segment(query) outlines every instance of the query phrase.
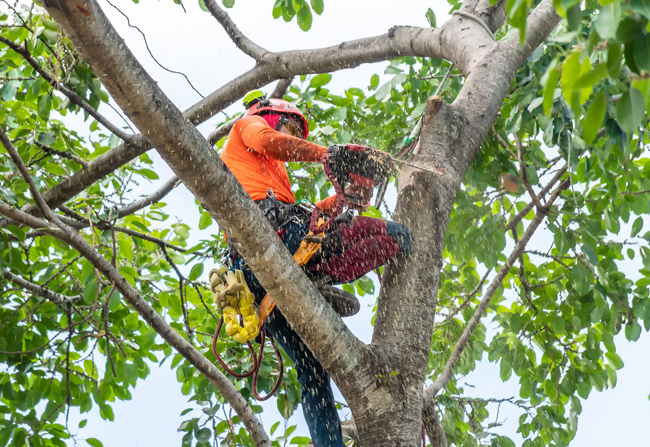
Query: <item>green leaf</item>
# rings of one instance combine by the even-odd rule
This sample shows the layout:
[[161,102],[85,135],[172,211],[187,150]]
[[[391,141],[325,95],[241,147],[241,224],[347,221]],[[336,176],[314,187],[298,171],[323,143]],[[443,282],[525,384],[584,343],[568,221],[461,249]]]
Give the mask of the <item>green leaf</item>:
[[624,93],[622,97],[617,104],[616,109],[616,118],[618,123],[626,133],[631,134],[635,132],[641,124],[644,118],[645,110],[645,105],[644,98],[641,92],[635,88],[631,88],[628,92]]
[[52,131],[48,132],[45,132],[38,135],[37,141],[42,144],[46,146],[49,146],[56,142],[56,134]]
[[644,222],[642,217],[638,217],[634,222],[632,226],[631,233],[631,237],[635,237],[639,234],[643,227]]
[[605,92],[601,91],[596,96],[594,100],[591,104],[583,121],[583,138],[586,144],[590,144],[594,142],[599,131],[602,126],[607,107],[607,96]]
[[211,216],[208,212],[203,212],[199,221],[199,229],[203,230],[204,229],[208,227],[212,224],[213,220]]
[[635,41],[634,50],[634,59],[636,64],[639,69],[644,70],[650,72],[650,34],[645,34],[640,37]]
[[379,101],[382,101],[386,99],[390,96],[391,87],[391,83],[387,82],[380,87],[379,88],[375,94],[375,98]]
[[608,48],[607,61],[608,73],[610,77],[614,79],[618,77],[618,73],[620,72],[621,64],[623,57],[623,53],[620,45],[616,43],[610,43]]
[[332,77],[332,75],[328,73],[324,73],[314,76],[310,81],[310,87],[316,89],[323,86],[327,84],[331,81]]
[[191,269],[189,276],[189,281],[194,281],[200,277],[202,275],[204,268],[203,264],[199,263],[200,264],[195,264]]
[[68,175],[64,169],[60,166],[53,163],[46,163],[43,168],[47,171],[55,175],[67,176]]
[[204,0],[198,0],[199,5],[200,9],[206,12],[209,12],[208,8],[205,5]]
[[571,7],[567,11],[567,21],[570,31],[577,31],[580,29],[580,25],[582,16],[582,12],[580,8],[580,4],[578,3]]
[[625,63],[629,69],[635,73],[640,74],[640,71],[636,63],[634,55],[635,55],[635,40],[625,42],[623,51]]
[[602,7],[596,20],[595,25],[597,31],[600,37],[604,39],[614,38],[622,17],[622,12],[620,2],[614,2]]
[[435,28],[437,26],[436,17],[434,11],[430,8],[429,7],[425,15],[429,24],[432,28]]
[[630,8],[635,12],[640,14],[644,16],[650,20],[650,0],[630,0]]
[[544,89],[543,98],[543,109],[545,114],[549,115],[553,105],[554,97],[554,93],[560,76],[558,68],[553,68],[549,73]]
[[97,283],[96,279],[94,279],[84,288],[83,298],[86,303],[92,303],[95,301],[97,289]]
[[500,366],[500,377],[503,382],[507,381],[511,376],[512,374],[512,365],[510,359],[504,357],[501,359]]
[[323,13],[324,9],[324,4],[323,0],[310,0],[310,3],[313,10],[316,14],[320,15]]
[[623,368],[624,364],[621,358],[614,352],[608,352],[604,354],[607,358],[610,364],[617,370],[619,370]]
[[15,95],[20,84],[20,82],[16,81],[8,81],[0,90],[0,96],[3,101],[8,101],[14,98]]
[[639,323],[635,321],[626,325],[625,330],[625,334],[626,338],[630,341],[637,341],[641,333],[641,329],[642,329]]
[[44,120],[48,120],[50,114],[52,102],[50,96],[46,94],[39,97],[38,102],[38,113],[40,117]]
[[295,436],[297,437],[292,438],[291,443],[291,444],[306,445],[311,441],[311,439],[307,437]]
[[152,180],[160,179],[157,173],[150,169],[142,168],[144,169],[139,169],[137,172],[141,174],[146,178]]
[[574,289],[579,296],[585,295],[589,291],[591,280],[591,274],[585,267],[578,263],[573,268],[570,276],[572,281],[572,285]]
[[233,8],[234,4],[235,4],[235,0],[222,0],[222,4],[227,8]]
[[313,17],[312,18],[311,8],[305,3],[303,3],[298,11],[297,16],[297,21],[300,27],[303,31],[307,31],[311,28]]
[[202,428],[195,433],[195,437],[198,442],[202,442],[204,443],[209,441],[211,436],[211,430],[207,428]]
[[102,442],[95,438],[87,438],[86,441],[90,446],[95,447],[103,447],[103,446]]
[[555,333],[559,335],[564,335],[566,330],[565,326],[565,322],[564,318],[560,315],[556,315],[556,316],[552,322],[552,326]]
[[380,79],[378,75],[377,74],[373,74],[370,81],[370,85],[371,89],[376,89],[379,84]]
[[603,63],[598,65],[588,72],[579,77],[575,82],[574,89],[581,88],[591,87],[595,84],[606,78],[608,74],[607,69],[607,65]]

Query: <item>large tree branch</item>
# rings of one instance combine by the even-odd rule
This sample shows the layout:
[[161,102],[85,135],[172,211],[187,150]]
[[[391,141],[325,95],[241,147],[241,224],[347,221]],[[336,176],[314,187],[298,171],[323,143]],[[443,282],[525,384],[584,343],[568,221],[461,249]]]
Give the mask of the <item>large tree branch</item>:
[[81,295],[69,296],[54,292],[38,284],[33,283],[13,274],[5,269],[0,271],[7,280],[28,291],[35,295],[45,298],[57,304],[71,304],[81,299]]
[[327,369],[335,376],[353,383],[356,354],[363,346],[348,329],[334,311],[323,299],[281,243],[262,213],[198,131],[164,94],[157,84],[140,65],[111,25],[96,2],[90,0],[85,5],[91,16],[81,15],[74,0],[52,0],[44,2],[48,11],[63,28],[67,35],[130,119],[153,143],[162,157],[193,194],[220,224],[251,267],[262,284],[275,300],[292,326]]
[[268,51],[255,43],[245,36],[241,32],[229,16],[223,9],[219,7],[215,0],[204,0],[205,5],[212,15],[222,26],[231,39],[240,50],[257,61],[259,61]]

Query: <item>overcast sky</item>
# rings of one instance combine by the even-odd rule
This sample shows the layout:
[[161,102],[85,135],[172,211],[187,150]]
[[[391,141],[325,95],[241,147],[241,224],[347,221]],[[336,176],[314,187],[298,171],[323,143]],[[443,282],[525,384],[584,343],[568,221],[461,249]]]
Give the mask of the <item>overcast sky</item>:
[[[146,34],[151,53],[167,68],[186,73],[200,94],[206,95],[253,66],[253,61],[235,48],[217,22],[194,3],[185,2],[186,13],[170,0],[159,1],[143,0],[137,5],[130,0],[113,0],[115,4]],[[428,7],[433,7],[440,24],[448,18],[449,5],[443,1],[363,1],[326,0],[324,16],[314,16],[312,29],[305,33],[295,24],[273,19],[271,15],[272,0],[238,0],[234,8],[228,12],[243,33],[268,50],[281,50],[322,47],[350,40],[384,33],[394,25],[429,26],[424,15]],[[638,343],[628,343],[622,336],[618,337],[618,352],[626,366],[619,374],[617,388],[600,393],[593,392],[583,406],[577,437],[571,445],[575,447],[595,447],[608,445],[647,446],[650,438],[650,379],[650,338],[644,331]],[[77,440],[85,446],[84,438],[91,437],[101,439],[106,447],[138,446],[179,447],[182,435],[176,431],[182,419],[178,416],[184,409],[194,407],[180,392],[180,386],[167,362],[161,369],[153,364],[151,375],[144,381],[139,381],[131,402],[114,403],[115,422],[102,421],[97,410],[82,416],[72,412],[70,427],[75,427],[79,420],[89,418],[88,425],[80,431]],[[139,33],[127,26],[126,19],[104,0],[100,4],[130,48],[166,93],[183,110],[201,99],[183,77],[164,71],[151,58]],[[518,384],[515,377],[506,383],[500,382],[498,365],[483,361],[465,381],[467,394],[477,397],[518,397]],[[374,64],[335,73],[329,88],[339,93],[349,86],[366,88],[373,73],[382,74],[385,64]],[[166,211],[197,229],[199,216],[192,196],[181,185],[164,200],[171,205]],[[372,328],[369,323],[374,297],[362,297],[362,312],[345,322],[362,341],[370,342]],[[521,445],[517,431],[519,411],[505,405],[499,410],[500,434],[507,435]],[[153,190],[172,175],[171,171],[155,156],[160,181],[142,186],[142,195]],[[288,423],[299,425],[296,434],[308,434],[300,409]],[[275,402],[270,400],[263,423],[268,428],[278,417],[274,414]],[[223,117],[218,116],[198,127],[206,136]],[[240,104],[234,104],[227,113],[241,111]],[[532,244],[543,244],[544,236],[538,236]],[[113,116],[104,105],[101,112]],[[493,407],[490,416],[493,421],[496,415]],[[630,265],[630,270],[637,271],[639,266]],[[217,231],[215,224],[206,231]],[[490,328],[494,327],[488,319],[485,323]]]

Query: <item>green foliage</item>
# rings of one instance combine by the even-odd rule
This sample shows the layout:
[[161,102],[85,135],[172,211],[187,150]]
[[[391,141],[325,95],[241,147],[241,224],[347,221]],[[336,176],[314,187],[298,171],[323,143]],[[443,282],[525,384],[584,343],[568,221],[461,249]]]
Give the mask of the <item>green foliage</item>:
[[[526,446],[565,445],[574,437],[581,403],[593,391],[615,386],[623,362],[616,353],[615,336],[622,332],[628,340],[636,340],[650,329],[650,232],[648,226],[650,179],[647,122],[650,104],[649,9],[647,0],[608,1],[603,5],[557,0],[556,7],[565,20],[520,68],[492,130],[462,182],[448,225],[428,374],[437,377],[487,289],[492,273],[502,267],[515,238],[520,237],[535,213],[526,192],[510,193],[500,187],[499,178],[504,173],[521,176],[514,135],[520,136],[527,179],[538,193],[565,164],[573,186],[560,194],[546,221],[544,249],[529,248],[509,270],[486,312],[498,329],[488,335],[480,323],[456,366],[453,380],[437,398],[442,422],[452,445],[513,446],[511,439],[496,435],[488,420],[492,402],[474,398],[459,383],[483,358],[499,364],[500,379],[518,382],[520,395],[508,402],[523,409],[518,428]],[[82,297],[73,307],[55,304],[1,279],[0,341],[0,445],[64,446],[71,433],[61,422],[68,403],[83,413],[97,410],[102,418],[113,421],[112,402],[131,399],[131,389],[148,376],[151,363],[167,364],[174,369],[183,393],[194,403],[181,413],[184,444],[202,446],[226,439],[236,445],[253,445],[238,417],[227,418],[228,405],[209,382],[159,338],[75,250],[47,235],[10,225],[0,230],[0,267],[62,295]],[[158,179],[146,154],[110,174],[65,205],[83,220],[94,224],[79,231],[107,259],[113,259],[120,272],[172,326],[216,362],[210,348],[217,321],[213,317],[214,303],[204,276],[226,245],[208,213],[200,209],[201,242],[190,248],[186,244],[195,229],[170,219],[165,202],[116,220],[114,211],[132,202],[139,183]],[[285,97],[298,105],[307,117],[313,141],[325,145],[358,142],[396,154],[424,112],[426,101],[437,89],[451,65],[446,61],[404,57],[392,60],[383,73],[373,75],[366,85],[351,87],[338,94],[328,89],[332,74],[299,77]],[[0,119],[41,190],[50,189],[89,162],[118,145],[120,141],[44,81],[18,53],[0,43]],[[28,27],[2,27],[1,35],[26,48],[38,61],[97,110],[109,99],[101,84],[49,18],[40,12],[29,15]],[[329,196],[331,187],[319,164],[287,163],[296,198],[318,201]],[[4,150],[0,154],[0,199],[19,207],[34,204],[27,187]],[[272,15],[309,30],[315,14],[324,13],[323,0],[276,0]],[[290,417],[300,401],[300,388],[290,360],[284,356],[285,380],[276,401],[280,417]],[[536,2],[508,0],[508,23],[495,34],[499,41],[517,29],[524,38],[526,16]],[[223,334],[217,351],[235,370],[244,371],[252,366],[249,352]],[[261,392],[271,390],[280,368],[267,347],[258,383]],[[463,87],[462,73],[455,71],[439,93],[450,104]],[[280,434],[276,423],[270,431],[274,443],[307,444],[307,438],[292,436],[295,426]],[[364,277],[343,288],[361,296],[375,292],[372,280]],[[103,229],[107,223],[171,243],[167,248],[141,237]],[[82,115],[87,128],[72,129],[58,117]],[[251,405],[250,380],[231,379]],[[387,218],[391,212],[383,205],[367,214]],[[621,268],[620,262],[635,259],[637,271]],[[437,24],[431,9],[425,15],[431,27]],[[102,443],[90,437],[85,442],[94,447]]]

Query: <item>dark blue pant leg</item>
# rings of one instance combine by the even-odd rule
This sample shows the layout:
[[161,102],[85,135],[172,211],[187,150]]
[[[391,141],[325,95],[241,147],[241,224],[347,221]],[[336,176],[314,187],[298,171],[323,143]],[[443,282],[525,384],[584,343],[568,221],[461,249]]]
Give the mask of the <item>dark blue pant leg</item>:
[[[265,327],[280,345],[295,365],[298,380],[301,385],[303,412],[315,447],[343,447],[339,416],[335,406],[334,399],[329,376],[315,357],[288,323],[277,307],[266,320]],[[307,224],[292,224],[288,226],[283,241],[293,255],[307,231]],[[251,292],[255,295],[257,304],[261,302],[266,293],[250,270],[244,270],[245,277]]]
[[340,421],[335,404],[329,376],[315,357],[290,326],[277,307],[267,319],[266,327],[294,363],[298,380],[301,384],[303,412],[315,447],[344,447],[341,432]]

